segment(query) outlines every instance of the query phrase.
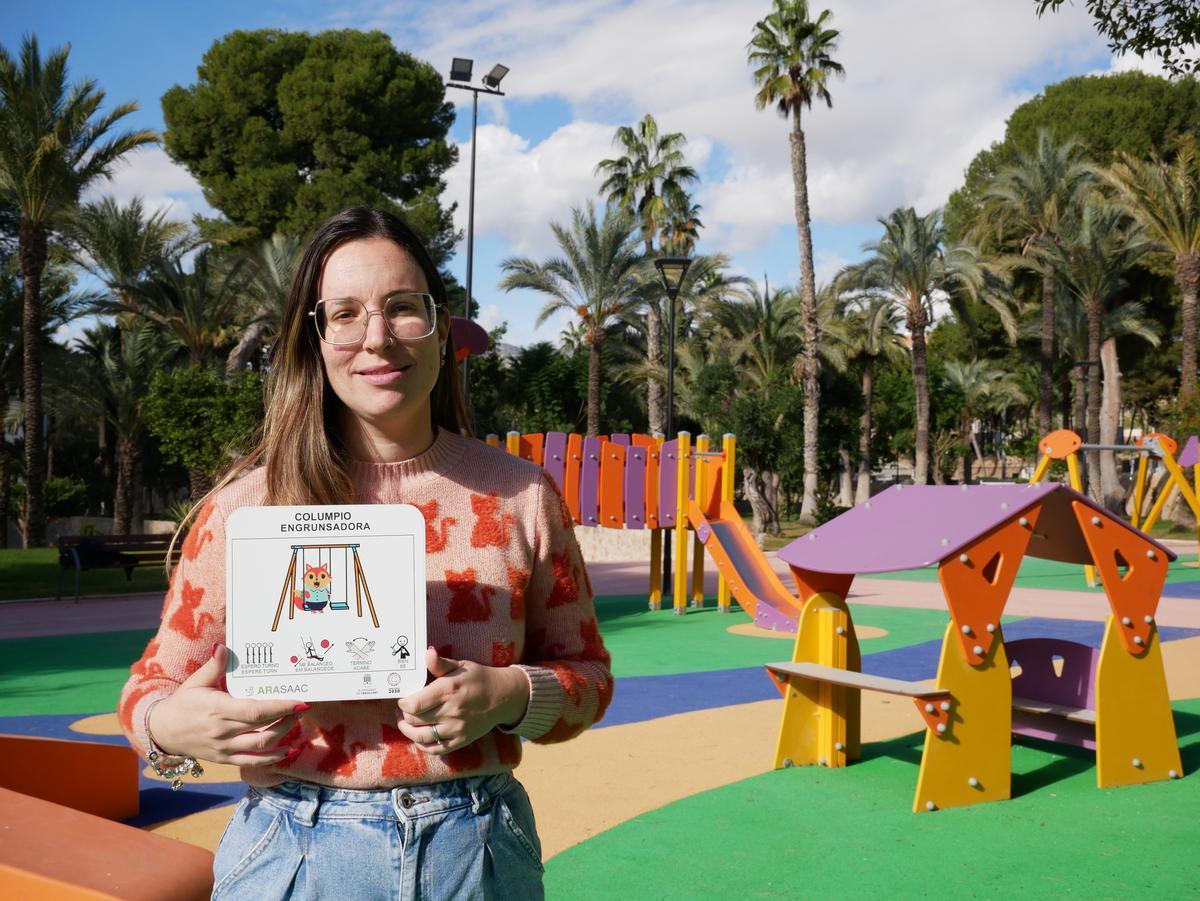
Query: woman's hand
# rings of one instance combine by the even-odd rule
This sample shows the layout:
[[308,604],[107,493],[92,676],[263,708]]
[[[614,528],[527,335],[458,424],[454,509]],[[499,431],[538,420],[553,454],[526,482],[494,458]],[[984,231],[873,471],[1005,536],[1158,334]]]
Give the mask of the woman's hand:
[[277,763],[289,757],[289,747],[279,745],[282,738],[295,727],[300,714],[310,706],[292,701],[258,701],[234,699],[222,687],[226,666],[227,648],[218,644],[211,659],[179,686],[173,694],[154,705],[150,713],[148,727],[155,743],[169,754],[240,766],[264,766]]
[[459,661],[441,658],[431,646],[426,653],[426,667],[435,678],[430,684],[400,700],[398,705],[402,715],[397,726],[403,734],[430,754],[443,755],[470,744],[499,725],[515,725],[523,718],[528,703],[530,690],[528,678],[518,667],[490,667],[470,661]]

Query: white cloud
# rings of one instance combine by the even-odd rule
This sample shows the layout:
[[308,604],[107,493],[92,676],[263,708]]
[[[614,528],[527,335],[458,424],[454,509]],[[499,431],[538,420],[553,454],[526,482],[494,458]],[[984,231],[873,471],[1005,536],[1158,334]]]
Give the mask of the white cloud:
[[814,254],[814,267],[815,281],[818,286],[831,283],[840,271],[853,261],[834,251],[824,250],[816,250]]
[[[517,253],[538,257],[553,250],[548,223],[567,220],[571,207],[596,196],[595,163],[611,154],[613,129],[651,112],[663,131],[682,131],[689,137],[688,157],[705,178],[696,198],[703,205],[704,247],[738,254],[764,249],[779,230],[794,223],[788,122],[771,110],[757,111],[746,47],[756,21],[770,9],[766,0],[578,0],[556,4],[518,0],[499,5],[483,0],[463,0],[449,17],[443,6],[398,1],[361,8],[355,19],[392,32],[398,45],[443,68],[454,55],[474,58],[480,74],[497,61],[509,66],[504,99],[481,101],[476,233],[500,236]],[[1031,2],[964,3],[960,0],[860,0],[833,6],[833,26],[841,32],[835,58],[845,66],[846,77],[830,85],[835,107],[804,110],[810,203],[814,220],[830,224],[868,223],[905,204],[924,212],[945,202],[974,155],[1002,136],[1006,119],[1017,106],[1048,83],[1089,71],[1109,55],[1082,3],[1039,19]],[[516,106],[545,98],[567,104],[572,121],[533,141],[516,124],[531,113]],[[465,228],[469,145],[463,145],[459,164],[448,174],[449,196],[461,203],[457,224]],[[467,92],[449,91],[462,116],[470,116]],[[796,269],[795,260],[782,260],[780,268]],[[476,275],[481,291],[492,279]],[[1118,65],[1144,67],[1136,58]]]
[[505,317],[499,306],[494,304],[490,304],[480,309],[475,321],[486,331],[490,331],[496,328],[505,321]]
[[114,167],[112,179],[94,182],[84,199],[94,201],[105,195],[111,195],[123,206],[135,196],[141,196],[147,209],[152,212],[166,209],[171,219],[189,222],[195,213],[212,216],[214,212],[204,199],[200,185],[185,168],[174,162],[160,146],[139,149],[128,154]]
[[[609,152],[611,128],[587,122],[574,122],[560,128],[537,145],[499,125],[485,125],[478,128],[478,154],[476,174],[475,236],[493,234],[508,242],[516,254],[538,257],[553,251],[554,245],[549,226],[552,221],[567,222],[571,207],[596,198],[599,181],[592,173],[595,163]],[[470,143],[460,146],[460,162],[446,174],[446,200],[458,203],[455,225],[465,230],[467,224],[470,157]]]

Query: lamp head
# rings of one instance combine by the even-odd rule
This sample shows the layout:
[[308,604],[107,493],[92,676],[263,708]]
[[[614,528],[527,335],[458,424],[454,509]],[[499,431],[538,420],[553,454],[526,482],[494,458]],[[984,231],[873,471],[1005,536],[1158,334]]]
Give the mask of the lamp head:
[[654,265],[658,270],[669,298],[673,301],[677,296],[686,273],[692,262],[692,258],[684,257],[661,257],[656,259]]
[[489,88],[494,90],[498,88],[502,80],[510,70],[506,67],[500,64],[496,64],[482,79],[484,85]]
[[451,81],[460,82],[468,82],[471,80],[473,68],[473,60],[462,58],[453,58],[449,77]]

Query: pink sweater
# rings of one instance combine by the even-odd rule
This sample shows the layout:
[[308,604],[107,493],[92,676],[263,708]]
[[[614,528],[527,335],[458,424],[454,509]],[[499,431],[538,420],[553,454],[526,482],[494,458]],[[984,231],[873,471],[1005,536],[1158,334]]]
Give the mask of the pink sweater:
[[[541,469],[480,442],[440,430],[432,447],[418,458],[394,464],[351,463],[351,475],[358,493],[346,503],[404,503],[416,505],[425,516],[427,543],[427,625],[429,641],[442,656],[497,666],[521,665],[533,686],[525,718],[510,732],[495,730],[472,744],[442,757],[427,755],[398,731],[395,700],[314,703],[290,736],[301,750],[289,763],[241,770],[245,782],[265,786],[293,779],[346,788],[382,788],[513,770],[522,757],[520,737],[551,744],[572,738],[601,718],[612,696],[613,679],[595,615],[591,588],[565,503],[554,484]],[[225,520],[234,509],[263,503],[266,471],[258,469],[223,489],[198,515],[186,539],[166,597],[159,631],[132,670],[117,709],[124,732],[138,752],[146,754],[145,715],[149,704],[168,695],[211,656],[212,645],[224,642],[225,566]]]

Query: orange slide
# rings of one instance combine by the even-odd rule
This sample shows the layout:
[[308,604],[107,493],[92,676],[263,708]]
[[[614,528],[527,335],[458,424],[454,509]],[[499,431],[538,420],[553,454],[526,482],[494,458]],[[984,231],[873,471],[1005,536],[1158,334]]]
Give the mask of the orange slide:
[[802,604],[784,585],[755,541],[733,503],[710,497],[707,515],[695,501],[689,503],[689,522],[717,565],[721,574],[727,581],[739,605],[754,618],[757,625],[767,629],[795,632]]

